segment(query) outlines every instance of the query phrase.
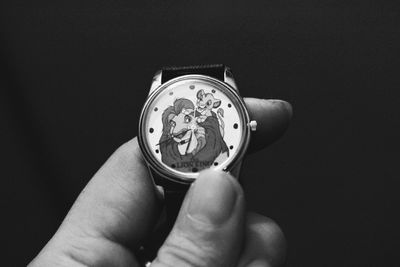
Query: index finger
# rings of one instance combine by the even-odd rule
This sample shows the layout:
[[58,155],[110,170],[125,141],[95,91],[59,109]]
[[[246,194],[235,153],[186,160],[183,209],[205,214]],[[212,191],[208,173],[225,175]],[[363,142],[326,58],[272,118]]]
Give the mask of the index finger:
[[155,188],[147,167],[142,158],[136,137],[117,149],[107,161],[94,176],[83,190],[71,209],[60,228],[68,228],[68,231],[76,231],[98,237],[105,238],[119,244],[126,245],[130,247],[138,245],[151,230],[159,214],[160,204],[158,193]]
[[270,99],[244,98],[251,120],[257,121],[257,130],[252,133],[249,152],[254,152],[262,149],[274,142],[282,136],[288,127],[292,116],[292,107],[288,102],[281,100]]

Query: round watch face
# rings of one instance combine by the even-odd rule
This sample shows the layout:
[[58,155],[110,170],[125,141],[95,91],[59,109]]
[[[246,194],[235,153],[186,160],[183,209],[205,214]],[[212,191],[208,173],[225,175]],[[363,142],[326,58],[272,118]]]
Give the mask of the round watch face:
[[188,75],[176,78],[164,84],[149,96],[141,115],[139,133],[140,144],[145,157],[152,167],[159,173],[168,178],[185,183],[194,181],[202,169],[213,168],[224,170],[228,170],[243,154],[248,142],[248,115],[243,102],[234,89],[215,79],[206,76],[196,75]]

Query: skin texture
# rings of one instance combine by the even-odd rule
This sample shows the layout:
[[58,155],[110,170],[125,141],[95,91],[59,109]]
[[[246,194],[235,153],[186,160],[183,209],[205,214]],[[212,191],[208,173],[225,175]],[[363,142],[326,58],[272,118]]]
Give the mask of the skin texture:
[[[58,230],[29,266],[139,266],[133,252],[149,234],[160,214],[162,200],[152,181],[139,149],[136,138],[119,147],[116,151],[98,171],[83,190]],[[284,262],[286,245],[283,233],[277,224],[267,217],[246,211],[244,194],[240,185],[230,174],[208,170],[203,172],[189,190],[183,203],[175,225],[161,248],[151,266],[161,267],[172,266],[281,266]],[[283,134],[289,123],[292,113],[291,105],[283,101],[248,98],[245,101],[252,119],[258,120],[258,129],[251,140],[250,151],[262,148],[271,143]]]

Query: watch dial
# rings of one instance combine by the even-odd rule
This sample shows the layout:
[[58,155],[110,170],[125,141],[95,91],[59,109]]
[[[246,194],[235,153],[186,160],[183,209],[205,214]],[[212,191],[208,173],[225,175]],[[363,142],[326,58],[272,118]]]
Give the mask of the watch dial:
[[208,167],[223,169],[230,163],[238,151],[245,128],[242,111],[238,106],[237,96],[228,89],[220,84],[198,79],[187,79],[173,83],[156,93],[147,104],[142,120],[142,130],[143,140],[151,157],[162,166],[174,172],[186,173],[196,173]]

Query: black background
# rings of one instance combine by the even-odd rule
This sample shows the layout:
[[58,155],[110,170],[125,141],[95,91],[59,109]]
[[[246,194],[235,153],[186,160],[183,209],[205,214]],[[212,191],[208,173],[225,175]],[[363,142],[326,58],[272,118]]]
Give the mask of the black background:
[[144,1],[2,1],[0,6],[1,69],[0,84],[1,148],[1,218],[2,262],[10,266],[25,266],[40,250],[54,233],[74,200],[93,174],[117,147],[137,134],[138,117],[154,72],[162,66],[210,63],[224,63],[232,68],[243,95],[264,98],[280,98],[290,101],[294,108],[294,117],[288,132],[281,140],[261,152],[248,156],[242,177],[250,209],[271,217],[279,223],[287,236],[289,247],[288,266],[398,266],[396,255],[399,245],[396,195],[400,184],[398,167],[399,99],[395,94],[399,87],[400,14],[398,4],[382,1],[275,0],[237,1],[152,0]]

